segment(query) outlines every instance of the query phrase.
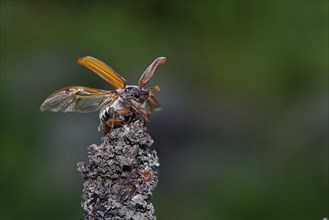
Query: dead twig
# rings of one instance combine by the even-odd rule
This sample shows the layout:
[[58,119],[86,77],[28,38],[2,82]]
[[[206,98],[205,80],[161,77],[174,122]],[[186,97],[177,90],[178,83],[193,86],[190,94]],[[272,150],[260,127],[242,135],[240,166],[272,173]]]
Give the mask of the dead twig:
[[154,141],[146,131],[146,126],[139,120],[120,127],[111,129],[109,133],[102,138],[102,143],[98,146],[94,144],[88,147],[89,161],[88,166],[83,162],[78,163],[78,170],[82,175],[85,181],[83,185],[82,206],[84,210],[85,220],[100,219],[156,219],[153,205],[150,201],[151,194],[158,182],[157,169],[159,165],[156,151],[149,148]]

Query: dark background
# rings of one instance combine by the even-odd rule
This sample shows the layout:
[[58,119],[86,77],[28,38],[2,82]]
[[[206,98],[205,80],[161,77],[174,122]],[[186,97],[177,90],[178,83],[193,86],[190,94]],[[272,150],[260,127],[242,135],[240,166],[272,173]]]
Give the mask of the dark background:
[[168,2],[134,1],[117,2],[95,1],[45,2],[1,1],[1,211],[1,219],[83,219],[80,203],[83,179],[75,168],[78,161],[87,161],[87,146],[93,143],[100,144],[101,133],[97,131],[98,113],[85,114],[71,113],[40,113],[39,108],[41,103],[51,92],[68,85],[79,85],[112,90],[111,86],[87,69],[76,64],[76,60],[81,56],[90,55],[103,60],[125,78],[129,84],[135,84],[144,70],[156,57],[167,56],[167,62],[159,68],[148,85],[161,85],[161,91],[156,94],[164,109],[152,115],[148,129],[155,141],[154,146],[160,158],[160,180],[152,198],[158,219],[226,219],[230,220],[251,219],[322,219],[328,215],[328,1],[199,1],[172,1]]

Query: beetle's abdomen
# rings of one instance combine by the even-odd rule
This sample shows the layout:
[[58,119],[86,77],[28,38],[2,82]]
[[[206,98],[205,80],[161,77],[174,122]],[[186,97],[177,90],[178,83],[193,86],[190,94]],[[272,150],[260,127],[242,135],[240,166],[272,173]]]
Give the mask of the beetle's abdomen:
[[102,127],[106,134],[106,132],[108,129],[108,127],[115,127],[120,126],[132,120],[134,116],[134,114],[131,108],[123,104],[123,102],[118,99],[116,100],[110,104],[102,108],[99,113],[99,117],[101,122],[100,127],[101,129]]
[[106,106],[102,108],[99,114],[100,121],[104,123],[110,119],[114,119],[116,117],[115,113],[118,109],[125,108],[125,107],[122,103],[122,102],[117,99],[113,101],[113,102]]
[[113,115],[114,111],[112,107],[108,106],[104,108],[100,111],[99,115],[100,121],[104,123],[108,120],[113,117]]

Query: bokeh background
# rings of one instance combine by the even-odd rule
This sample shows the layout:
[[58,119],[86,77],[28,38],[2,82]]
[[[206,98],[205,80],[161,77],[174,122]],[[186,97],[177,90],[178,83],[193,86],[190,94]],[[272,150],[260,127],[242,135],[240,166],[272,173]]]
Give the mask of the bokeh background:
[[103,1],[1,1],[1,219],[84,219],[80,205],[83,179],[75,168],[78,161],[87,161],[87,145],[100,143],[101,133],[97,132],[98,113],[84,114],[39,112],[39,106],[51,92],[64,86],[79,85],[112,90],[111,86],[87,69],[75,63],[78,58],[85,55],[97,57],[110,65],[131,84],[136,83],[143,71],[156,57],[167,56],[167,62],[159,68],[148,86],[161,85],[161,91],[156,94],[164,109],[152,115],[148,129],[155,141],[154,146],[160,158],[160,180],[152,198],[158,219],[226,219],[230,220],[251,219],[322,219],[328,215],[328,1],[195,1],[191,2],[181,1],[160,2],[142,1],[107,2]]

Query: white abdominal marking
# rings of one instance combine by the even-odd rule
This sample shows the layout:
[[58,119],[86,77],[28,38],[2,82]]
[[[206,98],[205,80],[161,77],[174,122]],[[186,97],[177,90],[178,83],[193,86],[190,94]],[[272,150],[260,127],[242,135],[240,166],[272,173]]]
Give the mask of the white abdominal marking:
[[110,115],[109,111],[110,107],[106,107],[105,109],[100,112],[99,116],[100,120],[106,122],[106,121]]
[[124,108],[125,107],[122,103],[122,102],[119,101],[122,99],[117,98],[119,99],[117,99],[109,106],[100,111],[99,117],[101,121],[105,122],[112,116],[111,112],[112,114],[115,110]]

